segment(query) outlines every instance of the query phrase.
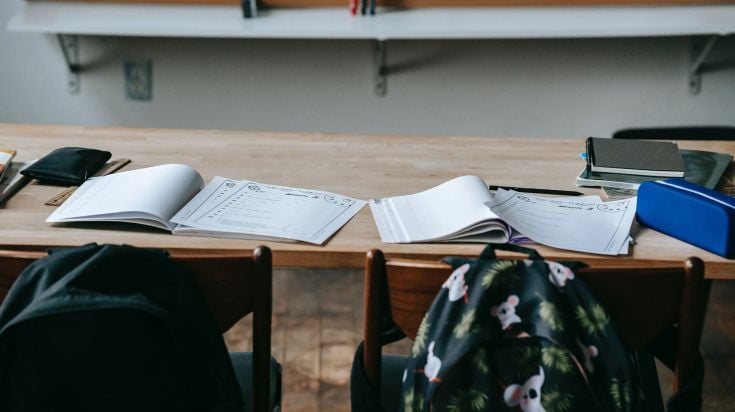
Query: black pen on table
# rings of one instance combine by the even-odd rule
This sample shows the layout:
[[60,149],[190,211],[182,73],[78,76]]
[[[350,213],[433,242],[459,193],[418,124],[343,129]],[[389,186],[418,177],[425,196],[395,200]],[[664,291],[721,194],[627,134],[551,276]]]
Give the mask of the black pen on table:
[[535,188],[513,187],[490,185],[488,190],[496,190],[500,189],[511,190],[519,192],[527,193],[544,194],[556,195],[573,196],[582,196],[585,194],[580,192],[575,191],[559,190],[551,189]]

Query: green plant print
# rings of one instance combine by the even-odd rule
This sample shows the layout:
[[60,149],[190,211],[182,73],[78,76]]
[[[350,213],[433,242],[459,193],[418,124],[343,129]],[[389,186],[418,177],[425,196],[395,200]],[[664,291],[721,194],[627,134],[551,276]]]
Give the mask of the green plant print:
[[617,411],[631,411],[631,386],[629,382],[622,382],[615,378],[613,378],[610,385],[609,393]]
[[583,307],[579,306],[575,311],[576,316],[580,324],[590,336],[600,334],[606,336],[606,328],[609,324],[610,320],[604,309],[598,304],[594,304],[588,313]]
[[556,332],[563,332],[564,326],[563,319],[559,311],[556,306],[552,303],[543,299],[539,306],[539,315],[543,322],[552,330]]
[[542,405],[546,412],[567,412],[572,406],[573,398],[572,394],[564,393],[555,388],[542,392]]
[[425,315],[418,329],[416,337],[413,344],[411,352],[414,357],[416,356],[424,350],[426,346],[426,342],[430,325],[427,320],[428,315]]
[[504,379],[510,381],[517,381],[526,379],[528,376],[536,374],[538,372],[539,364],[542,363],[542,352],[540,347],[536,346],[527,346],[518,351],[514,364],[516,365],[511,376],[504,376]]
[[539,363],[541,356],[541,351],[540,347],[536,346],[527,346],[520,351],[520,355],[517,360],[517,364],[521,364],[522,365],[530,363],[537,365]]
[[413,387],[404,394],[404,412],[424,412],[424,399],[423,394],[419,393],[418,394],[414,393]]
[[484,348],[480,348],[475,354],[472,359],[472,363],[475,365],[479,372],[486,375],[490,373],[490,368],[486,352]]
[[571,372],[573,368],[572,360],[566,350],[557,346],[551,346],[543,348],[541,358],[544,365],[548,369],[557,371],[565,374]]
[[490,267],[482,278],[481,285],[486,289],[495,284],[507,287],[519,278],[516,268],[519,263],[516,261],[501,260],[496,262]]
[[484,392],[474,388],[469,388],[467,389],[460,389],[450,398],[447,407],[447,412],[479,412],[484,409],[487,403],[488,397]]
[[455,327],[453,331],[456,338],[460,339],[466,336],[468,333],[473,332],[478,329],[474,326],[475,316],[475,308],[464,313],[461,320]]

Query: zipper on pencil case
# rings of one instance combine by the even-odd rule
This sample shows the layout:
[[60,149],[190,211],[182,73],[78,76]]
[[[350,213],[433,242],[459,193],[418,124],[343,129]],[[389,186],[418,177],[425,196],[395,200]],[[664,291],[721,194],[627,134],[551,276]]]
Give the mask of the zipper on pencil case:
[[735,205],[730,204],[722,200],[716,198],[707,194],[696,191],[696,190],[680,186],[669,182],[663,181],[655,181],[654,183],[660,184],[691,193],[692,193],[725,206],[732,209],[735,209]]

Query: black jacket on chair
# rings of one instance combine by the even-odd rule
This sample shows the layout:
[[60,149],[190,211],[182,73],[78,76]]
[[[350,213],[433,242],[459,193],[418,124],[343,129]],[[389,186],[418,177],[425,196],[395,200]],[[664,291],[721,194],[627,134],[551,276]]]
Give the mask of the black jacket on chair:
[[0,411],[242,411],[241,395],[225,345],[204,299],[190,275],[172,262],[164,252],[119,246],[89,244],[82,247],[52,251],[49,257],[36,261],[20,275],[0,308]]

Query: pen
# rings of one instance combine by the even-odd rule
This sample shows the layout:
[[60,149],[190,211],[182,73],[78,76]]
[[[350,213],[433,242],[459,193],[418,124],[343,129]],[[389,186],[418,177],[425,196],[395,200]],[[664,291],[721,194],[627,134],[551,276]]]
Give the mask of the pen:
[[519,192],[529,193],[544,194],[558,195],[573,196],[581,196],[585,194],[580,192],[575,191],[559,190],[549,189],[535,188],[513,187],[500,186],[490,185],[488,190],[496,190],[500,189],[511,190]]

